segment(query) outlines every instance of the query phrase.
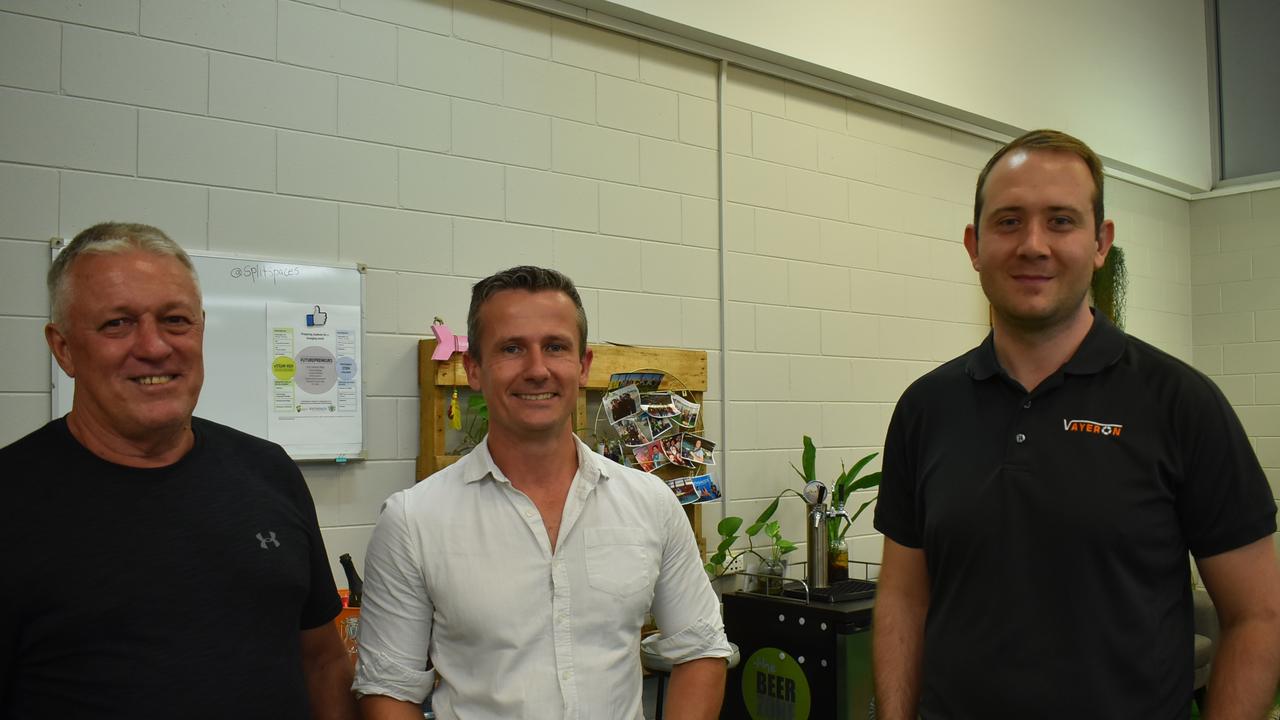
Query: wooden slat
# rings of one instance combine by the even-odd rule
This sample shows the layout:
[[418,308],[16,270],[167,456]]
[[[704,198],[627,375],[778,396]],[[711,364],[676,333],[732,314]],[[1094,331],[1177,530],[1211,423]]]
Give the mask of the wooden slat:
[[663,388],[683,388],[692,391],[705,391],[707,387],[707,355],[705,351],[667,348],[639,347],[627,347],[610,345],[592,344],[593,360],[586,387],[593,390],[606,389],[611,374],[648,369],[661,370],[669,375],[664,381]]
[[438,439],[437,429],[443,430],[444,425],[439,416],[439,391],[434,381],[434,362],[430,358],[437,342],[433,339],[420,341],[419,346],[418,369],[420,400],[419,451],[416,463],[416,480],[421,480],[436,471],[438,467],[434,460],[436,455],[444,450],[442,440]]

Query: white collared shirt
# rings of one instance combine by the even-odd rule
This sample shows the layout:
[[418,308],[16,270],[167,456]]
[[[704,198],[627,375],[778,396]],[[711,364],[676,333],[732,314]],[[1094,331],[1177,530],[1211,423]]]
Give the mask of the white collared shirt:
[[368,549],[355,691],[421,703],[439,674],[433,706],[438,718],[474,720],[642,720],[639,634],[646,611],[652,612],[663,635],[655,648],[675,663],[731,654],[714,594],[704,572],[689,522],[670,489],[658,478],[608,461],[577,440],[579,466],[566,499],[554,554],[538,509],[494,464],[485,440],[462,460],[386,500]]

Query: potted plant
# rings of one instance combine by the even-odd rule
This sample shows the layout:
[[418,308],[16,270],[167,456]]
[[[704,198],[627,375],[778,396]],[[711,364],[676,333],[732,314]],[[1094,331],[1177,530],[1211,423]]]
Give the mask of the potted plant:
[[[877,498],[873,497],[860,505],[856,511],[846,517],[838,516],[828,523],[828,577],[831,582],[848,578],[848,549],[845,537],[852,524]],[[831,486],[831,504],[835,510],[844,510],[850,496],[855,492],[879,487],[881,471],[859,475],[863,470],[879,453],[870,453],[857,461],[851,468],[846,469],[842,463],[841,472]],[[816,480],[816,448],[811,438],[803,435],[802,469],[791,466],[806,484]]]
[[[794,551],[797,545],[782,536],[779,521],[771,519],[778,509],[782,496],[788,492],[799,495],[794,490],[786,489],[778,494],[745,531],[748,547],[735,552],[732,548],[739,539],[744,519],[738,516],[726,516],[716,526],[721,539],[715,551],[704,566],[718,590],[725,589],[719,579],[732,576],[736,571],[730,571],[736,561],[746,555],[754,556],[759,562],[758,573],[783,577],[786,567],[786,555]],[[770,541],[767,557],[755,548],[754,541],[762,532]],[[774,587],[766,587],[769,592]]]
[[1102,267],[1094,273],[1091,282],[1091,291],[1095,308],[1102,312],[1118,327],[1123,329],[1125,325],[1125,313],[1127,305],[1127,295],[1128,277],[1123,248],[1113,244]]

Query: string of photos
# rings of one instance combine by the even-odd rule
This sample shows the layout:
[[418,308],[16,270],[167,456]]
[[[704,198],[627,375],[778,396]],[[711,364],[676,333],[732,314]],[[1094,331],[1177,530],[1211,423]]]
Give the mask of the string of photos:
[[[687,389],[659,390],[667,374],[659,370],[646,370],[612,374],[597,417],[597,431],[603,417],[611,428],[613,437],[600,440],[599,452],[612,460],[650,473],[666,468],[660,475],[683,505],[719,499],[721,493],[706,467],[715,464],[715,443],[696,433],[702,405],[690,399]],[[684,386],[675,376],[671,376],[673,385]]]

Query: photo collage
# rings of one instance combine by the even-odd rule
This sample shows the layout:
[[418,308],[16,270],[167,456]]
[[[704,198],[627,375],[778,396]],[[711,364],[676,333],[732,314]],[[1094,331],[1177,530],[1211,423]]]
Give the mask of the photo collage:
[[699,418],[700,404],[686,399],[679,391],[659,390],[665,374],[658,372],[617,373],[611,377],[608,390],[602,400],[602,412],[617,435],[617,440],[602,442],[601,453],[615,461],[648,472],[669,466],[689,470],[688,476],[665,480],[683,504],[719,499],[721,492],[704,468],[715,464],[715,443],[695,433]]

